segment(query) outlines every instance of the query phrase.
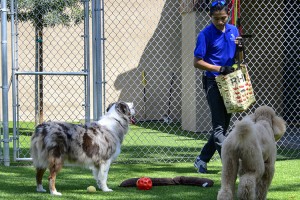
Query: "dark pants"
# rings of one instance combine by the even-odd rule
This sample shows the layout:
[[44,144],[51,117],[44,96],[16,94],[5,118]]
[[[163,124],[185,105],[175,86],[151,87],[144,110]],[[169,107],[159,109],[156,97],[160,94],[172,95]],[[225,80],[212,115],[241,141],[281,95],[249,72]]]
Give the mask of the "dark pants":
[[231,114],[228,114],[222,98],[216,83],[215,78],[205,77],[203,79],[203,84],[206,94],[206,96],[211,113],[213,131],[210,136],[207,143],[204,146],[201,151],[200,155],[200,159],[205,162],[209,162],[216,150],[217,150],[221,158],[221,147],[220,143],[224,140],[227,129],[228,129],[231,117]]

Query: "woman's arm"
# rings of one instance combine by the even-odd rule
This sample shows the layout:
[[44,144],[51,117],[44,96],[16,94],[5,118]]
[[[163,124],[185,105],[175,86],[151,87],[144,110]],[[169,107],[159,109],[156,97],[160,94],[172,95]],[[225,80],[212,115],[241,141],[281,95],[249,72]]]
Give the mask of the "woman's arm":
[[201,59],[194,57],[194,67],[202,70],[210,71],[219,72],[221,68],[221,66],[218,66],[210,64]]

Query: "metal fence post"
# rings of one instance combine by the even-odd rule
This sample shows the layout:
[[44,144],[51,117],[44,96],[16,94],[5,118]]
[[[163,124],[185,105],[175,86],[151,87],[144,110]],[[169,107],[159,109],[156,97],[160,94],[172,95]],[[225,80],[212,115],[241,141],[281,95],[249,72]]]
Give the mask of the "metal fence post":
[[1,9],[2,7],[1,14],[1,38],[2,36],[1,43],[2,64],[2,100],[3,128],[3,140],[4,146],[3,144],[4,152],[4,165],[9,167],[10,163],[9,150],[9,137],[8,116],[8,80],[7,59],[7,13],[8,11],[7,6],[7,2],[6,0],[2,0],[1,3]]
[[93,0],[92,3],[92,25],[93,49],[93,116],[94,120],[99,120],[102,114],[102,55],[103,57],[102,50],[102,42],[101,17],[101,0]]
[[87,72],[88,72],[88,74],[85,79],[85,121],[86,123],[90,122],[90,57],[89,34],[89,0],[87,0],[83,2],[84,6],[84,71]]
[[15,3],[15,0],[12,0],[10,11],[11,21],[11,53],[12,73],[12,98],[13,108],[12,106],[13,118],[13,157],[14,161],[16,160],[17,156],[17,143],[16,145],[17,139],[17,129],[16,125],[17,119],[17,110],[18,106],[17,99],[17,91],[16,78],[15,74],[18,69],[17,62],[17,30],[15,27],[15,20],[16,8],[14,7]]

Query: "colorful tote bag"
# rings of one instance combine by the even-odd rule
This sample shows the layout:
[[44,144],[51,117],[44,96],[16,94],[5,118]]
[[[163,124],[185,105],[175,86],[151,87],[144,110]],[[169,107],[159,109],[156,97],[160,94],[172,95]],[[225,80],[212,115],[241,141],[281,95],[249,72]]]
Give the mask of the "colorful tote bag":
[[256,101],[255,98],[252,86],[246,65],[242,64],[241,64],[239,69],[229,74],[225,75],[220,75],[216,77],[216,81],[220,92],[222,97],[223,97],[224,103],[227,110],[227,113],[232,113],[245,111],[246,110]]

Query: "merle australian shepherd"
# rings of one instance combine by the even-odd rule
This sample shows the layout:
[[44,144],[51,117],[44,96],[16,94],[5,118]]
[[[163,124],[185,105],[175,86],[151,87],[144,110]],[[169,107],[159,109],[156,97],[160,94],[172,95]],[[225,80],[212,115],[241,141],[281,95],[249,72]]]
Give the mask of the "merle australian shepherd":
[[107,108],[107,112],[100,120],[84,125],[80,125],[63,122],[45,122],[37,126],[31,138],[31,156],[33,160],[33,164],[36,169],[36,174],[37,192],[46,192],[42,185],[42,179],[47,167],[50,172],[49,179],[49,186],[50,194],[55,195],[61,195],[61,193],[56,190],[55,183],[57,174],[63,166],[65,161],[82,164],[91,168],[95,179],[99,188],[103,191],[113,191],[107,187],[107,179],[110,166],[113,160],[115,160],[119,154],[122,142],[125,135],[128,131],[130,119],[131,110],[125,102],[119,102],[112,104]]

